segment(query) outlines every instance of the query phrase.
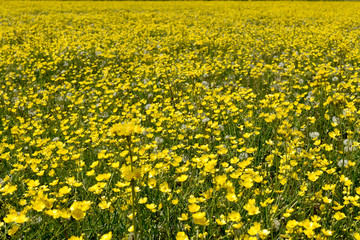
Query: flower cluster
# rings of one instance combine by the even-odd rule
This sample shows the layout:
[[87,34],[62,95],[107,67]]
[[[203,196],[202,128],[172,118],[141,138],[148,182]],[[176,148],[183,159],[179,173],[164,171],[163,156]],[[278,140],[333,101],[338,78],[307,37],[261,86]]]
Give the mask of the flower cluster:
[[360,239],[360,83],[359,4],[355,2],[130,2],[33,1],[28,2],[0,1],[0,239],[178,239]]

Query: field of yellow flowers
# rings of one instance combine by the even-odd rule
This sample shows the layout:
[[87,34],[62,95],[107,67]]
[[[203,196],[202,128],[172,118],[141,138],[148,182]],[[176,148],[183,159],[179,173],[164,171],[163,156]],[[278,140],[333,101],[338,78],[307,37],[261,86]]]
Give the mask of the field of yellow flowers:
[[360,28],[360,3],[350,2],[30,2],[2,2],[0,6],[0,239],[72,239],[174,239],[179,240],[220,239],[360,239]]

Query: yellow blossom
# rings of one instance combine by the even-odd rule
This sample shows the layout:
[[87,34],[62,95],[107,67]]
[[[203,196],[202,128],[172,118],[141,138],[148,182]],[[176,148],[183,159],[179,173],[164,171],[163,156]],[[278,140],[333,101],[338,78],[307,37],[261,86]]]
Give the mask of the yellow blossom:
[[100,240],[108,240],[112,239],[112,233],[110,230],[110,232],[101,236]]
[[126,123],[121,123],[115,124],[109,129],[110,136],[116,136],[125,137],[130,136],[134,134],[137,134],[142,133],[142,129],[140,126],[133,122],[124,122]]
[[333,215],[333,219],[334,218],[338,221],[345,218],[347,216],[343,213],[341,212],[337,212]]
[[185,232],[178,232],[176,236],[176,240],[189,240],[189,239]]
[[243,207],[246,211],[247,210],[249,215],[256,215],[260,213],[259,207],[256,207],[255,203],[255,199],[249,199],[248,203]]

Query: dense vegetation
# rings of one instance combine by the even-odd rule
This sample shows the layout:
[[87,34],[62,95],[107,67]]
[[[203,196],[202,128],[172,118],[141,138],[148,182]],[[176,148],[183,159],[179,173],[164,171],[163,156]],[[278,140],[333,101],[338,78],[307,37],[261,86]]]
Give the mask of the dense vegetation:
[[359,239],[359,200],[360,196],[359,165],[360,19],[360,3],[256,2],[8,2],[1,1],[0,9],[0,239],[178,239]]

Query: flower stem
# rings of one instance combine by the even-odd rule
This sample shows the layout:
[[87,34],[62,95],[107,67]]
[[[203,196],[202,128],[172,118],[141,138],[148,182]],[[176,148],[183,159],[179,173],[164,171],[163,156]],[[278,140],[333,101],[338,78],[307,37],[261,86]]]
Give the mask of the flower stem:
[[[135,209],[136,199],[135,185],[135,181],[134,176],[131,180],[131,184],[132,200],[132,221],[133,226],[134,240],[137,240],[137,233]],[[131,136],[128,136],[127,139],[129,151],[131,168],[131,172],[135,171],[134,170],[133,156],[131,146]]]

